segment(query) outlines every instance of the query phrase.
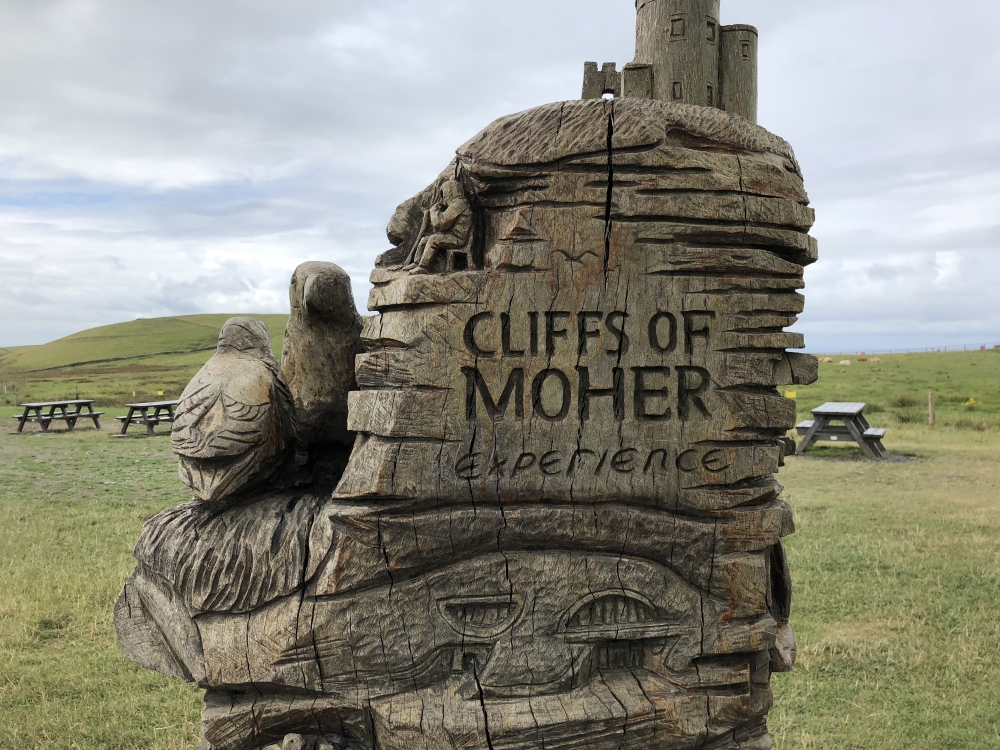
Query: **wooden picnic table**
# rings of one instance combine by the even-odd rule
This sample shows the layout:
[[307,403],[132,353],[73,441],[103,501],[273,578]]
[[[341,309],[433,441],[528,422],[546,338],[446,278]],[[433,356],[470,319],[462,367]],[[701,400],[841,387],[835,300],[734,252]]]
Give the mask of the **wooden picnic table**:
[[101,429],[99,418],[104,413],[94,411],[94,400],[76,400],[21,404],[24,409],[23,415],[12,417],[20,421],[16,432],[21,433],[26,423],[31,422],[38,422],[43,432],[48,432],[49,427],[53,421],[65,421],[69,431],[73,431],[78,419],[93,419],[96,429]]
[[129,411],[127,416],[115,418],[123,423],[119,436],[126,435],[128,428],[133,424],[145,424],[149,436],[154,435],[154,427],[162,423],[172,423],[175,418],[175,409],[179,401],[169,401],[128,404]]
[[832,402],[823,405],[811,411],[815,419],[804,421],[796,427],[797,433],[804,436],[797,449],[797,455],[801,455],[818,440],[856,442],[868,458],[878,460],[883,459],[887,456],[887,452],[881,442],[888,430],[872,428],[863,415],[866,403],[846,403]]

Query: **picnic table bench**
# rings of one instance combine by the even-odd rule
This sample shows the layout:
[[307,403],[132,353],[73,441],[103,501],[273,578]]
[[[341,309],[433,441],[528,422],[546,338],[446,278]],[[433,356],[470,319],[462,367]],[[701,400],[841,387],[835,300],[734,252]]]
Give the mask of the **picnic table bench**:
[[866,403],[839,403],[835,402],[825,404],[811,411],[815,419],[804,421],[796,427],[798,434],[804,436],[797,449],[797,455],[802,455],[818,440],[856,442],[867,457],[877,460],[884,459],[888,454],[881,442],[888,430],[872,428],[863,415]]
[[133,424],[145,424],[149,436],[154,435],[154,427],[162,423],[173,423],[175,418],[175,409],[180,401],[163,401],[146,403],[128,404],[129,411],[127,416],[115,418],[123,423],[119,437],[126,435],[128,428]]
[[93,419],[96,429],[101,429],[99,419],[104,413],[94,411],[94,400],[76,400],[21,404],[25,410],[22,415],[12,417],[20,421],[16,432],[21,433],[26,423],[35,422],[39,424],[43,432],[47,432],[52,421],[65,421],[69,431],[73,431],[78,419]]

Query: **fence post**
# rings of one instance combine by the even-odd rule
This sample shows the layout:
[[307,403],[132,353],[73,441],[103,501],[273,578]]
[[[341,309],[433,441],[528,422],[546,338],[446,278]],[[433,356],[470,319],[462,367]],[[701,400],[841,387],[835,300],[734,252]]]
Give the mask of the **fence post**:
[[936,426],[936,399],[935,392],[929,392],[929,424],[932,429]]

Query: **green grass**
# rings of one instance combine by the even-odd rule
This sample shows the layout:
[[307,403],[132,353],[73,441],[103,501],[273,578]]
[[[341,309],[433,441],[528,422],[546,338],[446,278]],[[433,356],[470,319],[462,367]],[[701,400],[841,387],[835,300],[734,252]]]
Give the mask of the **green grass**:
[[[936,392],[937,426],[976,431],[1000,430],[1000,350],[967,352],[888,355],[880,357],[881,362],[859,362],[857,357],[834,357],[834,363],[820,363],[820,380],[812,386],[790,388],[796,395],[800,419],[809,418],[809,410],[827,401],[867,402],[866,416],[872,425],[891,429],[898,424],[926,425],[928,421],[928,395],[932,391]],[[845,367],[838,363],[849,360],[852,365]]]
[[1000,747],[1000,707],[996,687],[1000,682],[1000,491],[1000,437],[997,433],[906,425],[892,430],[886,443],[892,452],[914,455],[920,460],[908,463],[875,463],[843,459],[857,452],[834,447],[823,452],[840,458],[790,458],[780,476],[796,515],[797,533],[787,540],[795,588],[793,626],[799,639],[800,657],[794,673],[774,676],[775,705],[770,721],[778,749],[974,750]]
[[[135,401],[178,397],[188,381],[212,355],[222,326],[231,315],[218,314],[140,320],[88,330],[44,345],[0,350],[0,404],[9,405],[33,401],[46,401],[76,397],[96,399],[101,407],[116,406]],[[274,354],[279,357],[288,315],[255,315],[269,326]]]
[[[885,357],[882,365],[822,366],[820,383],[797,390],[801,414],[827,400],[862,400],[882,407],[869,420],[890,430],[885,444],[893,454],[913,457],[906,463],[871,463],[859,460],[857,449],[825,445],[804,458],[789,458],[780,476],[795,512],[798,531],[787,540],[795,587],[793,621],[801,653],[794,673],[773,676],[775,703],[770,722],[778,750],[983,750],[1000,748],[1000,542],[1000,432],[991,425],[1000,408],[1000,354],[976,352]],[[199,691],[132,665],[119,655],[112,625],[112,605],[133,564],[130,554],[144,519],[187,498],[165,438],[117,440],[90,429],[41,436],[32,426],[30,435],[0,434],[0,726],[0,748],[24,750],[177,750],[194,747],[198,740]],[[933,431],[922,421],[899,422],[896,415],[921,410],[930,389],[939,392],[939,427]],[[0,408],[4,432],[11,432],[13,408]],[[965,425],[965,417],[989,422],[985,430]],[[970,396],[983,403],[972,412],[963,405]]]
[[111,440],[109,432],[80,427],[75,433],[39,434],[35,426],[21,435],[10,435],[14,408],[0,408],[4,424],[0,436],[0,669],[0,747],[4,750],[179,750],[197,745],[200,694],[190,686],[149,673],[121,659],[110,615],[114,601],[133,565],[131,551],[145,518],[186,500],[166,438]]

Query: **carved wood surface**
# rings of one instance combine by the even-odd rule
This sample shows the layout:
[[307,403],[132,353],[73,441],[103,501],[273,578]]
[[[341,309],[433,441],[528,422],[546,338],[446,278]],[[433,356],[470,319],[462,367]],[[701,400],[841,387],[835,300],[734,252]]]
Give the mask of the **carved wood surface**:
[[[150,521],[136,550],[139,564],[115,611],[126,655],[150,668],[196,681],[209,690],[203,724],[207,748],[247,750],[302,734],[306,742],[361,749],[711,748],[768,749],[769,674],[791,668],[795,649],[790,627],[791,586],[782,541],[795,527],[775,476],[796,411],[776,386],[815,381],[816,360],[785,350],[802,346],[801,335],[785,332],[802,310],[802,268],[817,259],[812,214],[793,152],[783,140],[720,110],[628,99],[557,103],[499,120],[465,145],[441,178],[460,181],[475,212],[475,270],[410,275],[399,249],[383,255],[376,270],[355,373],[361,390],[350,393],[348,429],[358,433],[350,461],[331,498],[307,488],[217,507],[183,506]],[[398,210],[389,232],[400,250],[412,243],[419,206],[433,199],[434,186]]]

